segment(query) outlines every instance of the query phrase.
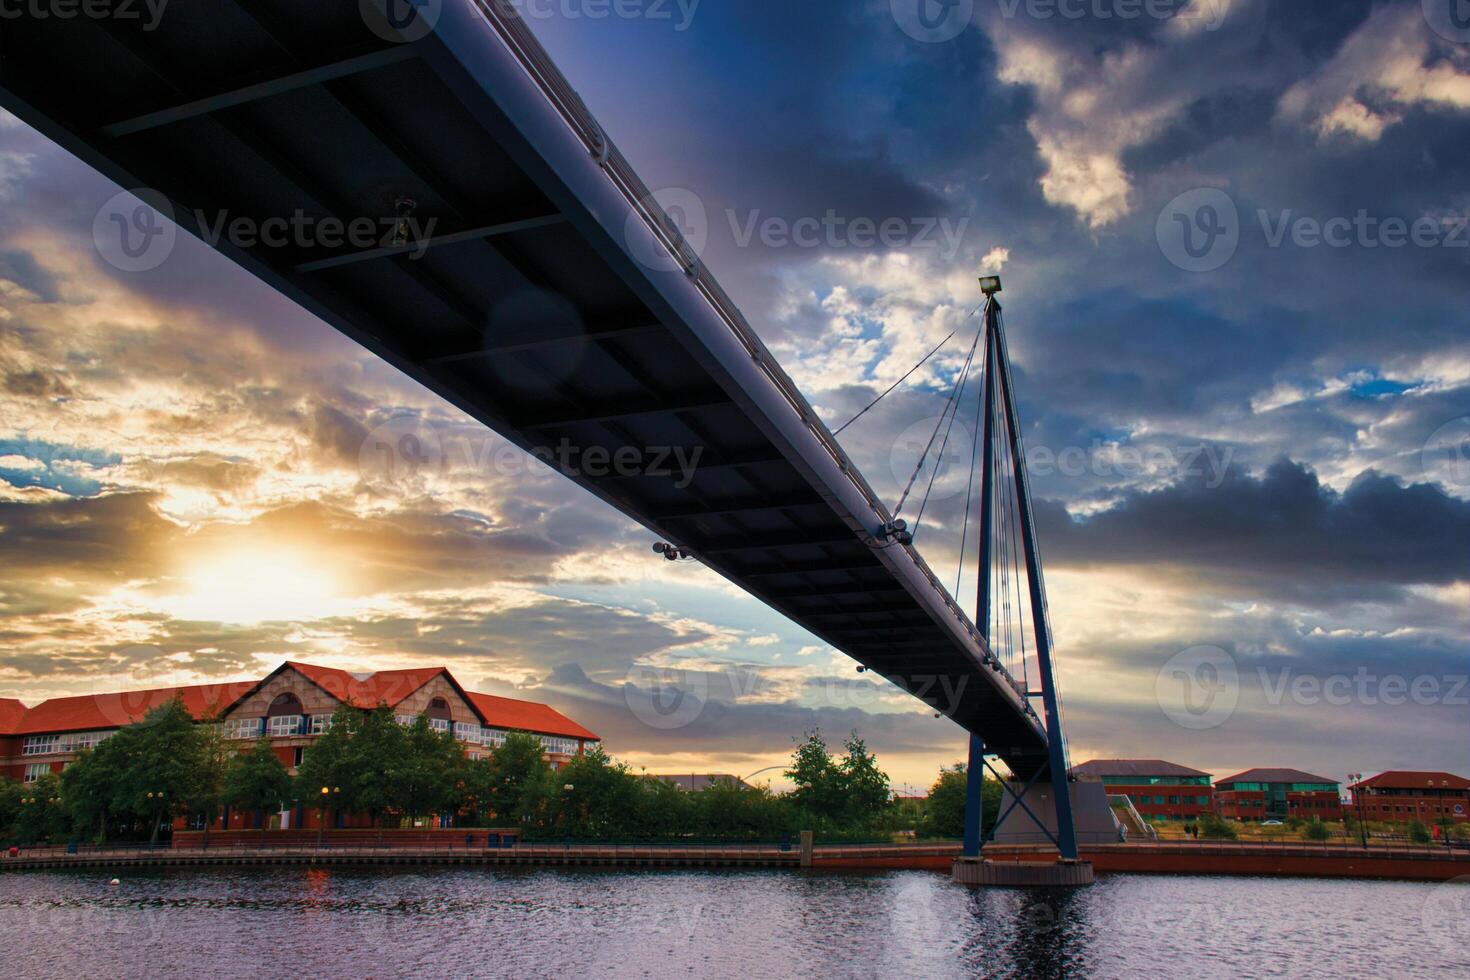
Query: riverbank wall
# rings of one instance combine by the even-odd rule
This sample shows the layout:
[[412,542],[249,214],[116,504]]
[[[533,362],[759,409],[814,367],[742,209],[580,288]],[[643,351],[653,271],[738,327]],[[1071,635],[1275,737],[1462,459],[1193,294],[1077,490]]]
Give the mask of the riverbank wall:
[[[681,846],[677,845],[507,844],[486,847],[483,837],[466,847],[463,834],[436,836],[434,844],[393,843],[267,844],[258,841],[212,842],[210,847],[129,848],[97,849],[35,848],[0,857],[0,870],[303,866],[409,866],[639,868],[758,868],[803,870],[802,849],[769,844]],[[1092,864],[1096,874],[1229,875],[1445,881],[1470,876],[1470,855],[1428,848],[1376,848],[1369,850],[1332,846],[1240,845],[1194,842],[1103,845],[1083,849],[1081,859]],[[806,867],[815,872],[922,870],[949,874],[959,854],[958,844],[816,845]],[[1034,862],[1056,857],[1037,847],[1001,847],[987,846],[984,857],[993,862]]]

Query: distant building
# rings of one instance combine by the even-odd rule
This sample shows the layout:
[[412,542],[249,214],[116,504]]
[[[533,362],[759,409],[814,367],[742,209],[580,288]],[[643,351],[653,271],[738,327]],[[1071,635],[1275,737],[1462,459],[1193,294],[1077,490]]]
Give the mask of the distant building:
[[1351,811],[1355,816],[1361,807],[1363,819],[1372,821],[1405,822],[1418,821],[1427,825],[1446,819],[1456,821],[1470,821],[1470,780],[1450,773],[1421,771],[1388,771],[1349,786],[1352,796]]
[[[30,783],[64,768],[83,749],[91,748],[150,711],[178,697],[197,721],[212,720],[227,739],[239,740],[242,750],[259,737],[268,737],[277,756],[293,775],[313,741],[330,729],[333,714],[341,704],[367,711],[386,704],[405,726],[424,714],[436,731],[452,732],[472,760],[501,743],[511,731],[539,736],[552,766],[557,769],[599,741],[598,736],[544,704],[465,691],[445,667],[358,673],[288,661],[262,680],[56,698],[29,708],[12,699],[0,700],[0,774]],[[318,811],[309,807],[271,817],[282,826],[314,826]],[[235,814],[225,816],[229,828],[251,826],[264,816]],[[339,826],[355,822],[343,814]]]
[[731,774],[648,774],[647,778],[653,779],[669,783],[684,791],[691,792],[698,792],[709,788],[713,785],[722,785],[742,789],[752,788],[741,779]]
[[1245,821],[1285,820],[1294,817],[1327,821],[1342,820],[1342,810],[1339,783],[1330,779],[1293,769],[1269,768],[1255,768],[1218,781],[1216,787],[1217,808],[1222,817]]
[[1092,760],[1073,767],[1070,773],[1081,781],[1102,781],[1108,795],[1126,795],[1142,817],[1149,820],[1192,819],[1213,810],[1213,793],[1210,773],[1158,759],[1113,760]]

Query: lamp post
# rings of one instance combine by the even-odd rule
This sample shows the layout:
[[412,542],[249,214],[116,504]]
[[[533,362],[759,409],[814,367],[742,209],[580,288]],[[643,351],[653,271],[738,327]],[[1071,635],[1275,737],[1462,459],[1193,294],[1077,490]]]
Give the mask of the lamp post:
[[1362,796],[1362,784],[1364,777],[1362,773],[1349,773],[1350,787],[1353,797],[1354,808],[1357,812],[1361,846],[1366,850],[1368,846],[1367,832],[1364,817],[1364,810]]
[[151,791],[146,794],[150,809],[153,815],[153,826],[150,838],[150,846],[156,842],[161,822],[162,810],[164,803],[164,794],[162,790],[155,792]]
[[341,791],[339,787],[321,786],[320,791],[320,814],[317,844],[318,849],[322,846],[328,806],[330,800],[334,797],[339,796]]

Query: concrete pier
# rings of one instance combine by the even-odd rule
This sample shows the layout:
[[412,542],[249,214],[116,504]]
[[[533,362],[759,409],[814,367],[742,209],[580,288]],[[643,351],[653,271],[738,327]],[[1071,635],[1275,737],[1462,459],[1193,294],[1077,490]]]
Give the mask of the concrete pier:
[[1014,861],[997,862],[983,858],[962,858],[954,863],[952,876],[955,883],[977,887],[1059,887],[1066,888],[1081,887],[1093,884],[1094,879],[1092,863],[1084,861],[1018,862]]

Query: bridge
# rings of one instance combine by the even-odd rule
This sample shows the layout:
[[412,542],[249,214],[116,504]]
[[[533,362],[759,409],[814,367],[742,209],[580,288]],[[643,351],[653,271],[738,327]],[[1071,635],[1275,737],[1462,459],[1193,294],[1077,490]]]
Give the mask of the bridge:
[[[632,463],[601,476],[563,465],[568,476],[669,543],[674,556],[690,555],[860,663],[933,706],[971,733],[973,811],[978,820],[980,762],[993,753],[1017,776],[1065,787],[1066,761],[1023,465],[996,469],[988,436],[984,514],[992,514],[1006,473],[1013,500],[1011,549],[1025,552],[1039,690],[993,649],[990,594],[982,574],[980,627],[971,620],[639,179],[506,0],[391,0],[306,4],[291,0],[198,0],[170,6],[158,21],[36,15],[34,8],[0,25],[0,104],[306,309],[528,452],[564,445]],[[1020,449],[997,303],[992,291],[983,320],[986,429],[1018,462]],[[219,231],[236,221],[366,222],[389,229],[380,241],[239,240]],[[701,454],[688,485],[655,462],[654,446]],[[123,234],[157,232],[147,212],[123,215]],[[994,563],[995,522],[981,535],[983,568]],[[1069,813],[1062,812],[1058,844],[1075,857]]]

